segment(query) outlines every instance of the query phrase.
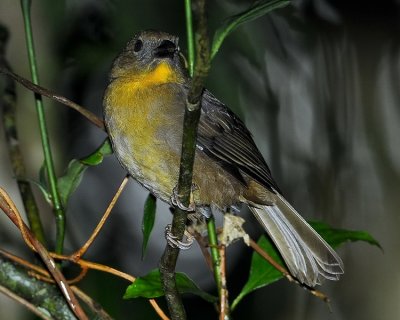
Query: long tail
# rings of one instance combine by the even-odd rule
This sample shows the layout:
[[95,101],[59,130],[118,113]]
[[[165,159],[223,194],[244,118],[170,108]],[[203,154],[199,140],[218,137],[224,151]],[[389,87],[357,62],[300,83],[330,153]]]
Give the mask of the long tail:
[[339,280],[339,275],[344,273],[342,260],[336,253],[321,237],[297,212],[282,196],[278,194],[275,205],[269,206],[248,203],[249,207],[259,221],[263,226],[273,241],[280,252],[291,274],[297,278],[300,282],[312,287],[320,283],[320,276],[330,280]]

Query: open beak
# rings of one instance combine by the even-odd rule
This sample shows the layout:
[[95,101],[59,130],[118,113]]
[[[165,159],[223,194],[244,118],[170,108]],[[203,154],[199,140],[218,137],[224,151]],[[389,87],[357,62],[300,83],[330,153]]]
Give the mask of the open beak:
[[172,58],[177,50],[177,46],[171,41],[167,40],[163,40],[161,44],[154,50],[155,56],[155,57],[162,58],[168,58],[166,57]]

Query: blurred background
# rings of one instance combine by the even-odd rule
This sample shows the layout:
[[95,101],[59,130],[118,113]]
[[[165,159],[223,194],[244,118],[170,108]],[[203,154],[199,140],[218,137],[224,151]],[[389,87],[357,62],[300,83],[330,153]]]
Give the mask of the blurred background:
[[[363,1],[297,0],[292,5],[240,27],[224,43],[213,63],[207,87],[240,116],[254,134],[255,141],[269,163],[274,176],[287,198],[308,219],[324,221],[338,228],[367,230],[379,241],[384,251],[363,243],[344,244],[338,251],[345,264],[345,273],[339,282],[325,283],[320,289],[331,297],[332,314],[326,305],[304,290],[283,280],[255,292],[245,298],[232,316],[236,319],[397,319],[400,315],[400,249],[399,216],[400,200],[400,62],[399,1]],[[158,29],[179,35],[181,49],[186,53],[183,1],[83,0],[55,1],[33,1],[32,9],[34,33],[41,84],[101,115],[102,96],[111,62],[136,31],[143,29]],[[156,222],[145,260],[141,260],[141,224],[143,205],[148,193],[131,180],[102,233],[88,253],[87,259],[110,265],[136,276],[145,274],[157,266],[165,245],[164,226],[172,220],[168,208],[159,202]],[[125,174],[112,155],[102,165],[88,170],[68,206],[66,251],[72,252],[87,239]],[[70,160],[90,154],[103,140],[106,135],[74,112],[45,98],[45,103],[58,175],[62,174]],[[98,272],[90,272],[80,286],[117,319],[158,319],[145,299],[126,301],[121,299],[128,283]],[[43,160],[32,94],[18,85],[18,127],[29,178],[36,180]],[[29,78],[22,17],[18,0],[0,0],[0,23],[9,28],[10,36],[6,57],[15,72]],[[232,300],[237,295],[247,279],[251,250],[240,242],[228,248],[228,284]],[[205,290],[215,292],[212,277],[197,246],[180,255],[178,269],[185,272]],[[209,2],[209,35],[229,16],[247,8],[253,1],[218,0]],[[0,183],[22,208],[6,150],[4,132],[0,129]],[[16,253],[26,253],[15,227],[1,216],[0,246]],[[214,308],[196,297],[184,296],[189,319],[217,318]],[[0,296],[1,319],[33,319],[32,315],[16,303]],[[41,195],[37,193],[48,235],[54,235],[54,220]],[[247,221],[245,227],[255,239],[263,232],[246,210],[241,210]]]

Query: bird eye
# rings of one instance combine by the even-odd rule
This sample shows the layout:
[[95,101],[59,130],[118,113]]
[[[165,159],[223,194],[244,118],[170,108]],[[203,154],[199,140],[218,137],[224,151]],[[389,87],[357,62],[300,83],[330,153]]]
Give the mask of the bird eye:
[[143,45],[143,42],[141,40],[137,40],[134,45],[134,52],[138,52],[142,49]]

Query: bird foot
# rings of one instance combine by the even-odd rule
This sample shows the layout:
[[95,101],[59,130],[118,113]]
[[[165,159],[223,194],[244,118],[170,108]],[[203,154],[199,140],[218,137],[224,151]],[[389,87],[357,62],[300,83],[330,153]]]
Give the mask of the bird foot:
[[194,238],[189,232],[185,230],[184,236],[186,237],[186,241],[180,240],[174,235],[172,234],[171,229],[171,224],[168,224],[165,228],[165,237],[169,246],[173,248],[178,248],[182,250],[186,250],[190,249],[193,243]]
[[195,212],[196,209],[194,200],[193,191],[197,190],[198,189],[196,185],[194,184],[192,184],[190,196],[190,201],[189,206],[187,206],[183,205],[180,199],[180,195],[179,195],[177,190],[177,186],[174,187],[172,193],[170,200],[171,199],[172,204],[182,210],[189,212]]

